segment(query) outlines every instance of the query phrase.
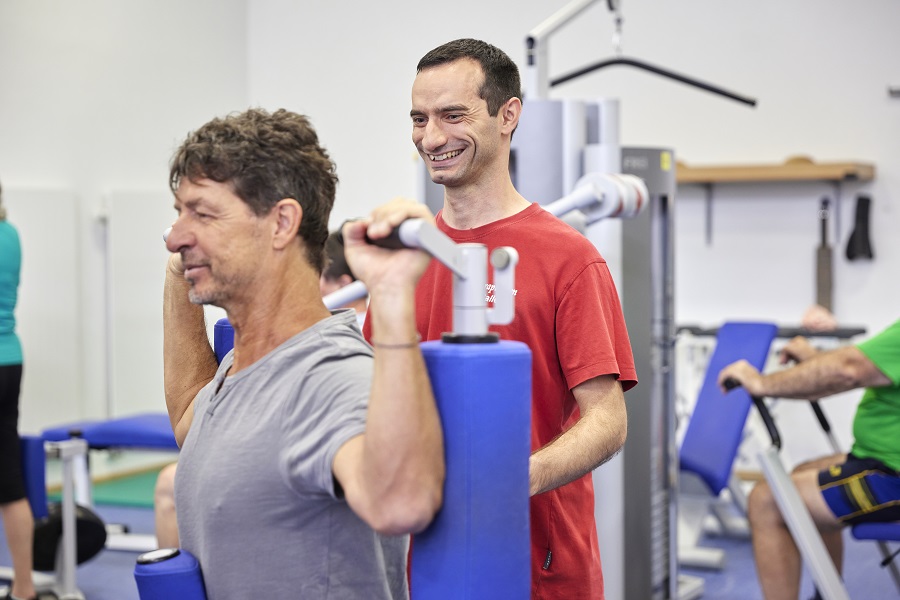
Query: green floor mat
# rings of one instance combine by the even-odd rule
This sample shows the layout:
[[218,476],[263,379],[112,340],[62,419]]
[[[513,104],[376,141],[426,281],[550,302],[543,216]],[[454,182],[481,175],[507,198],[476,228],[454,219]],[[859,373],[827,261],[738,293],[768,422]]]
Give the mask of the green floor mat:
[[[158,474],[161,469],[155,469],[136,474],[118,478],[94,484],[92,489],[94,505],[111,505],[148,508],[153,508],[154,488]],[[48,495],[50,501],[59,502],[61,493],[52,493]]]

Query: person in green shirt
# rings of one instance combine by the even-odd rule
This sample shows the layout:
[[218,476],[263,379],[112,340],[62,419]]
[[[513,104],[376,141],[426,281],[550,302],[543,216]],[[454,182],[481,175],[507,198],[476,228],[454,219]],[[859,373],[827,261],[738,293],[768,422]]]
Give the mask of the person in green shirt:
[[[854,417],[853,426],[854,442],[849,453],[824,457],[796,466],[792,478],[823,539],[837,570],[841,572],[843,547],[841,532],[844,526],[865,522],[900,521],[900,323],[899,319],[877,335],[859,344],[822,352],[818,351],[802,336],[791,340],[782,352],[783,362],[798,361],[792,368],[764,375],[743,360],[724,367],[717,378],[721,387],[727,379],[737,380],[752,396],[808,400],[813,401],[825,396],[861,388],[865,390]],[[772,491],[766,482],[759,482],[748,497],[748,513],[758,577],[765,599],[798,598],[802,558],[778,508]]]
[[32,556],[34,521],[26,495],[23,477],[18,426],[18,409],[23,363],[22,347],[15,331],[14,311],[16,306],[21,263],[21,247],[17,231],[6,219],[6,211],[2,201],[2,189],[0,189],[0,512],[13,564],[14,578],[11,589],[3,600],[10,599],[14,600],[36,598],[32,575]]

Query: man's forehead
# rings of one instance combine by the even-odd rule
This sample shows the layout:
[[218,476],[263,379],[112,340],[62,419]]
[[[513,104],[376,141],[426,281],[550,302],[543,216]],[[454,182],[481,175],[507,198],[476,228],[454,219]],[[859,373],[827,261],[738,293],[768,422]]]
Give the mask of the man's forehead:
[[452,84],[462,85],[471,85],[478,89],[484,81],[484,74],[478,61],[468,58],[463,58],[446,63],[425,68],[417,74],[413,85],[414,89],[417,84],[438,84],[443,83],[448,86]]
[[[457,106],[463,104],[476,106],[484,101],[480,96],[480,91],[483,81],[483,76],[477,62],[466,59],[465,61],[457,61],[423,70],[417,76],[412,88],[412,101],[414,110],[425,108],[426,103],[429,109],[447,106]],[[472,63],[471,65],[459,64],[463,62]]]
[[206,187],[208,187],[204,178],[190,178],[186,176],[180,179],[174,193],[178,197],[184,199],[184,197],[201,191]]
[[174,192],[176,204],[195,204],[202,201],[208,197],[220,184],[208,178],[193,178],[183,177],[179,182],[177,187]]

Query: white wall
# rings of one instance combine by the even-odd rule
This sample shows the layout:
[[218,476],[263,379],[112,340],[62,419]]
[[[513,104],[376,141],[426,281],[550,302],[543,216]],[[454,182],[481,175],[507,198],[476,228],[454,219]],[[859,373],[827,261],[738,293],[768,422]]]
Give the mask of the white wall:
[[[156,300],[161,284],[159,225],[171,215],[166,187],[167,159],[184,134],[214,116],[252,104],[309,113],[338,165],[341,182],[333,225],[395,195],[415,195],[416,158],[409,137],[409,90],[418,58],[435,45],[460,36],[480,37],[500,46],[524,66],[524,35],[565,2],[529,0],[514,5],[467,0],[440,7],[404,0],[362,5],[281,0],[160,2],[9,0],[0,4],[0,175],[11,199],[63,189],[74,201],[77,282],[64,312],[74,312],[80,382],[58,377],[38,401],[36,378],[53,378],[36,367],[51,348],[25,338],[27,359],[24,421],[29,428],[56,421],[58,415],[94,416],[162,406],[157,339],[147,337],[160,322]],[[600,71],[553,90],[556,97],[618,97],[621,102],[623,145],[669,147],[690,164],[773,163],[803,153],[820,161],[863,160],[879,169],[874,183],[844,186],[837,250],[842,250],[850,231],[854,194],[865,190],[873,195],[872,235],[876,260],[849,263],[836,251],[835,310],[840,321],[876,330],[894,320],[898,248],[890,234],[900,225],[895,197],[900,186],[900,101],[887,98],[886,86],[900,84],[895,58],[900,55],[900,41],[893,31],[900,9],[896,0],[872,0],[862,4],[824,0],[763,1],[747,3],[689,0],[677,3],[628,0],[624,6],[624,53],[760,99],[755,110],[637,70],[620,67]],[[767,318],[794,325],[813,298],[813,256],[818,234],[816,212],[820,196],[835,192],[830,185],[813,183],[716,186],[711,245],[705,241],[705,208],[702,188],[683,187],[677,200],[677,320],[714,326],[727,318]],[[550,41],[551,76],[612,56],[612,18],[601,1]],[[141,210],[126,227],[134,247],[120,244],[107,263],[108,227],[123,217],[107,204],[119,196],[161,203],[159,212]],[[38,223],[21,232],[43,265],[60,250]],[[128,316],[111,312],[133,306],[135,348],[116,347],[116,373],[107,373],[107,350],[115,340],[129,340]],[[108,264],[135,271],[105,291]],[[26,263],[22,297],[51,294],[52,289],[32,289]],[[23,337],[36,317],[20,307]],[[135,296],[135,281],[147,288]]]
[[[0,177],[10,204],[9,220],[19,226],[25,251],[19,317],[26,361],[21,423],[27,431],[74,418],[122,414],[136,406],[163,411],[161,380],[161,338],[130,337],[123,319],[113,319],[108,298],[127,295],[138,284],[145,292],[145,302],[135,303],[135,333],[161,328],[160,302],[165,253],[160,260],[161,226],[174,215],[167,187],[167,162],[178,141],[212,115],[240,108],[246,104],[246,10],[244,1],[228,0],[119,2],[114,0],[90,0],[74,3],[39,0],[12,0],[0,3]],[[159,207],[145,207],[125,225],[144,229],[107,257],[107,202],[114,196],[140,194]],[[56,330],[67,339],[58,341],[31,332],[47,330],[45,304],[54,302],[64,319]],[[119,362],[129,368],[114,375],[107,372],[108,349],[113,340],[130,340],[132,346],[116,346]],[[121,271],[132,265],[135,271],[111,284],[117,288],[107,293],[107,259]],[[37,211],[17,204],[43,201],[65,207]],[[113,379],[120,385],[114,398],[108,383]],[[144,365],[134,357],[158,357]],[[107,327],[115,320],[121,327],[114,332]]]

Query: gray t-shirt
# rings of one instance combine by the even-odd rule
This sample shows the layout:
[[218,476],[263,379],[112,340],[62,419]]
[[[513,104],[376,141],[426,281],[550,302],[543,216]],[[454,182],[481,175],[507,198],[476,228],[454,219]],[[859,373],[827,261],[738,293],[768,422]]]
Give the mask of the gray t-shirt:
[[209,600],[264,598],[356,599],[408,599],[406,576],[407,536],[387,537],[376,534],[335,493],[332,465],[336,451],[350,438],[363,432],[373,370],[373,353],[359,332],[353,312],[345,309],[301,332],[246,369],[226,378],[233,361],[233,351],[224,358],[213,380],[195,397],[193,421],[181,452],[176,478],[176,504],[181,545],[200,560]]

